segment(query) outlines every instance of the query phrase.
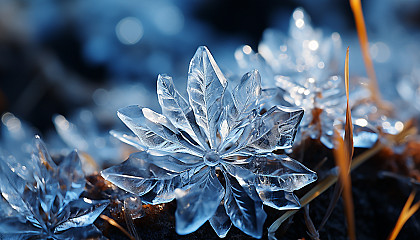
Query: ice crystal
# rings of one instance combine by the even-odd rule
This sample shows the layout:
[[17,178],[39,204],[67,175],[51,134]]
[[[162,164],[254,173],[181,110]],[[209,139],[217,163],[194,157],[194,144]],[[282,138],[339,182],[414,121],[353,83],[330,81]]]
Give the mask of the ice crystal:
[[264,113],[260,114],[260,101],[262,97],[260,74],[255,70],[247,73],[240,80],[228,82],[206,47],[199,47],[189,66],[187,87],[188,101],[176,90],[171,77],[164,75],[159,75],[157,83],[157,92],[163,115],[139,106],[130,106],[119,110],[118,116],[137,136],[131,136],[113,131],[113,135],[143,151],[131,155],[128,160],[121,164],[102,171],[103,177],[126,191],[142,196],[143,202],[155,204],[168,202],[177,199],[176,222],[176,231],[180,234],[192,233],[208,220],[219,237],[225,237],[233,224],[247,234],[258,238],[262,237],[262,227],[267,215],[263,209],[263,203],[277,209],[288,209],[299,208],[299,202],[292,192],[316,180],[316,174],[288,156],[271,154],[272,150],[290,148],[303,114],[303,110],[276,106],[269,109]]
[[[302,107],[305,111],[305,115],[302,120],[301,126],[302,134],[315,139],[319,139],[329,148],[333,148],[332,139],[334,125],[343,125],[345,113],[345,95],[343,81],[338,73],[341,48],[341,39],[339,33],[334,33],[324,38],[322,31],[312,28],[309,17],[302,9],[298,8],[294,11],[290,21],[289,32],[287,36],[278,31],[269,29],[264,32],[263,40],[258,47],[259,54],[254,53],[249,46],[243,46],[236,51],[235,56],[239,65],[243,70],[252,67],[258,67],[266,75],[264,86],[269,87],[277,86],[285,92],[283,100],[294,106]],[[370,146],[378,140],[375,131],[365,126],[359,126],[354,122],[356,131],[355,136],[355,146],[362,147]],[[357,93],[352,95],[352,102],[357,101],[356,97],[364,94]]]
[[85,179],[77,153],[73,152],[63,159],[59,166],[53,162],[42,141],[38,136],[35,140],[34,151],[30,159],[18,159],[13,156],[1,155],[0,164],[0,189],[1,195],[0,204],[1,212],[8,213],[0,215],[0,239],[27,239],[31,238],[52,239],[78,239],[93,236],[100,235],[99,230],[92,224],[108,204],[108,201],[96,201],[84,198],[78,198],[84,189]]
[[420,111],[420,98],[420,68],[417,67],[412,69],[410,73],[403,76],[401,78],[397,83],[397,90],[402,99],[406,101],[408,103],[416,103],[418,104],[413,104],[413,107],[418,111]]
[[32,150],[32,143],[30,139],[35,135],[35,130],[26,123],[15,116],[11,113],[7,112],[1,116],[1,129],[0,148],[2,151],[6,151],[14,156],[14,157],[22,159],[30,157]]
[[114,139],[110,137],[108,131],[101,131],[98,121],[94,117],[92,112],[86,109],[82,109],[73,117],[71,121],[67,120],[64,116],[59,115],[54,116],[53,121],[58,134],[63,141],[67,146],[68,149],[79,149],[84,171],[88,174],[93,172],[102,170],[107,165],[109,166],[111,163],[116,164],[118,159],[120,159],[121,151],[120,144],[113,141]]

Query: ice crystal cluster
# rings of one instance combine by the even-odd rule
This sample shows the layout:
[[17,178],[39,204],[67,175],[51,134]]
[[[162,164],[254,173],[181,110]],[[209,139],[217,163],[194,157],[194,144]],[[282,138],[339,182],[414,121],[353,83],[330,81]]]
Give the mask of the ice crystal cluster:
[[[333,147],[332,138],[334,130],[334,125],[342,125],[344,121],[346,100],[343,81],[339,74],[339,67],[341,48],[341,38],[338,33],[334,33],[329,36],[324,36],[322,31],[312,27],[309,18],[303,9],[299,8],[293,12],[290,22],[288,36],[275,29],[266,29],[262,40],[258,47],[258,54],[254,53],[249,46],[244,46],[235,51],[235,57],[241,69],[248,69],[252,67],[257,67],[262,70],[266,77],[263,85],[267,87],[278,87],[284,92],[282,100],[291,105],[301,107],[306,111],[300,126],[303,136],[308,136],[314,139],[320,139],[323,144],[329,148]],[[366,126],[360,126],[355,121],[355,147],[370,147],[377,139],[377,134]],[[352,93],[351,102],[357,102],[361,97],[365,97],[366,92],[358,85]]]
[[299,202],[292,192],[316,180],[316,174],[299,163],[285,155],[275,155],[272,151],[291,147],[304,110],[275,106],[263,113],[259,112],[262,95],[260,74],[256,70],[246,73],[241,79],[228,81],[221,71],[207,48],[200,46],[190,63],[187,86],[188,101],[175,89],[171,76],[159,75],[157,83],[157,92],[162,114],[140,106],[129,106],[118,111],[118,116],[137,136],[131,136],[117,132],[113,134],[123,141],[137,147],[141,152],[132,154],[126,162],[102,171],[102,176],[126,191],[142,196],[143,201],[154,204],[165,203],[177,198],[176,223],[176,231],[180,234],[192,233],[208,220],[219,237],[226,236],[232,224],[247,234],[257,238],[261,238],[266,214],[263,209],[263,203],[277,209],[288,209],[299,208]]
[[0,161],[0,239],[28,239],[37,238],[44,239],[78,239],[101,235],[99,230],[92,224],[108,204],[108,200],[97,201],[79,197],[84,190],[85,180],[78,154],[73,152],[63,159],[58,166],[54,163],[41,140],[36,137],[32,156],[25,158],[16,158],[12,155],[2,154]]
[[61,115],[54,116],[53,120],[57,133],[66,146],[59,146],[58,149],[78,149],[82,162],[83,168],[86,174],[90,174],[94,172],[98,172],[108,165],[117,163],[121,156],[120,145],[114,142],[112,137],[110,137],[108,131],[101,131],[98,120],[96,119],[91,111],[87,109],[83,109],[78,112],[69,120]]

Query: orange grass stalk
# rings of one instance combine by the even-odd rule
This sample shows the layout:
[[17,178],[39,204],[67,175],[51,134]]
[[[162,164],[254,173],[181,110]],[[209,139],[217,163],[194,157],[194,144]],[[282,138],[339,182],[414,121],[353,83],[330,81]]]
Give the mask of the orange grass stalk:
[[342,193],[344,201],[345,211],[348,227],[348,235],[351,240],[355,240],[356,238],[355,232],[354,209],[352,198],[351,183],[351,177],[349,173],[349,161],[348,157],[349,155],[349,151],[345,145],[343,140],[340,136],[338,132],[335,132],[335,139],[336,145],[334,151],[334,153],[336,164],[339,168],[339,177],[340,181],[343,186],[343,193]]
[[103,215],[99,215],[101,216],[99,217],[106,221],[111,225],[117,228],[122,232],[131,240],[136,240],[133,236],[129,235],[131,234],[129,233],[120,225],[113,219],[107,216],[102,214]]
[[339,168],[339,178],[341,183],[343,187],[343,196],[345,208],[345,213],[347,221],[348,227],[348,235],[351,240],[356,240],[355,228],[354,211],[352,192],[350,169],[353,153],[353,128],[351,118],[351,114],[349,104],[349,63],[348,65],[349,57],[349,48],[347,48],[345,64],[345,82],[347,102],[346,115],[345,133],[344,142],[343,140],[338,132],[339,131],[335,131],[335,140],[334,157],[336,164]]
[[416,194],[417,193],[413,190],[409,196],[403,208],[394,228],[390,234],[388,238],[388,240],[392,240],[396,239],[396,238],[404,225],[409,218],[419,209],[420,205],[420,201],[416,202],[415,204],[411,206],[412,203]]
[[358,35],[364,61],[366,68],[367,74],[369,78],[369,82],[368,86],[371,93],[371,97],[374,102],[379,103],[381,102],[381,98],[377,82],[376,74],[374,68],[372,60],[370,56],[369,49],[369,45],[365,23],[361,4],[361,0],[350,0],[350,4],[355,20],[356,27]]

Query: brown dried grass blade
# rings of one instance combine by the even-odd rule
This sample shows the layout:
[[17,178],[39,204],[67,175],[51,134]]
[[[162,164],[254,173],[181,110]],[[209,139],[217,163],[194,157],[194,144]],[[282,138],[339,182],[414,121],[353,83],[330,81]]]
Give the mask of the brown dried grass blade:
[[390,234],[388,238],[388,240],[392,240],[396,239],[396,238],[404,225],[407,221],[420,207],[420,201],[416,202],[415,204],[411,206],[416,194],[417,193],[413,190],[409,196],[403,208],[394,228]]
[[378,86],[376,75],[371,57],[369,51],[369,45],[367,33],[364,18],[361,4],[361,0],[350,0],[350,4],[355,20],[356,27],[358,35],[364,61],[369,79],[369,89],[371,93],[371,97],[374,102],[379,103],[381,102],[381,98]]

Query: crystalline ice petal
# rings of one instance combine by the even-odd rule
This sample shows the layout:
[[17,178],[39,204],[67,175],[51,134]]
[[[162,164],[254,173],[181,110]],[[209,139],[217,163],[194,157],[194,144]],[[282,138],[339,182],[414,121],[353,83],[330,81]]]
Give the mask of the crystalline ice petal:
[[64,199],[63,205],[65,205],[69,202],[79,198],[80,194],[84,191],[85,184],[86,182],[84,174],[82,169],[82,165],[78,155],[76,151],[74,151],[64,158],[64,160],[60,164],[58,173],[60,177],[59,181],[60,185],[60,191]]
[[153,204],[153,205],[157,204],[166,203],[172,201],[175,197],[175,186],[180,185],[179,183],[180,179],[176,177],[171,179],[157,181],[153,188],[145,194],[141,196],[142,199],[144,203],[149,204]]
[[48,213],[51,209],[56,196],[58,194],[59,184],[56,180],[56,174],[58,173],[58,169],[56,165],[53,161],[44,143],[39,136],[35,136],[34,143],[35,148],[33,153],[32,158],[33,163],[37,164],[39,170],[34,173],[34,179],[36,180],[39,193],[39,201],[42,208],[44,212]]
[[222,110],[222,100],[227,81],[217,65],[210,52],[206,47],[199,47],[190,63],[188,75],[187,91],[189,96],[189,102],[194,112],[197,123],[203,130],[210,142],[210,146],[214,149],[217,145],[217,139],[216,135],[218,131],[217,122]]
[[3,159],[0,159],[0,191],[3,197],[8,203],[11,207],[19,213],[27,216],[32,215],[32,211],[26,203],[22,196],[25,190],[26,182],[21,178],[15,174],[8,167],[3,161]]
[[164,75],[159,75],[157,83],[157,91],[159,102],[162,108],[162,112],[173,124],[173,125],[179,129],[181,129],[191,136],[198,144],[199,142],[204,149],[207,145],[205,141],[201,135],[199,127],[196,122],[193,114],[192,109],[186,100],[179,94],[174,85],[171,77]]
[[[150,191],[156,184],[159,178],[163,179],[170,179],[177,176],[177,174],[173,172],[166,171],[155,166],[140,158],[131,157],[121,164],[112,167],[102,171],[101,174],[105,179],[111,182],[117,186],[127,191],[137,195],[142,195]],[[151,169],[155,169],[156,171],[151,172]]]
[[201,149],[185,140],[181,134],[165,116],[156,113],[149,109],[136,106],[129,106],[118,111],[118,115],[121,119],[139,138],[144,145],[151,149],[157,149],[169,152],[174,151],[183,152],[187,152],[194,155],[200,155]]
[[114,130],[111,130],[110,133],[112,136],[127,144],[132,146],[141,151],[145,151],[147,147],[143,146],[138,137],[133,135],[129,134]]
[[235,105],[238,112],[236,118],[237,121],[240,121],[248,116],[253,111],[259,108],[259,99],[261,95],[261,78],[258,71],[254,70],[245,74],[242,78],[239,84],[234,89],[232,93]]
[[229,217],[226,212],[223,200],[219,205],[215,213],[209,220],[210,224],[216,233],[219,237],[220,238],[225,238],[230,229],[232,225],[232,223]]
[[256,156],[252,156],[250,162],[246,164],[225,166],[228,172],[234,176],[243,180],[250,184],[254,183],[258,190],[264,189],[272,191],[284,190],[290,192],[299,189],[316,180],[317,178],[316,174],[298,162],[285,155],[281,155],[267,154],[268,155]]
[[[191,173],[187,170],[198,168],[203,164],[194,164],[190,165],[182,162],[171,156],[155,156],[142,151],[131,155],[128,160],[121,164],[114,166],[103,171],[101,173],[104,178],[121,188],[136,195],[143,195],[152,190],[152,196],[160,198],[164,201],[171,198],[173,189],[179,186],[184,180],[187,181]],[[154,199],[149,197],[149,202],[154,201]],[[154,161],[158,165],[153,164]]]
[[177,201],[177,209],[175,214],[176,218],[176,232],[181,235],[188,234],[195,231],[214,215],[224,195],[224,189],[223,187],[217,178],[214,168],[208,168],[208,169],[203,178],[196,182],[190,189],[185,191],[180,189],[175,190]]
[[290,148],[292,146],[297,130],[297,128],[303,116],[303,109],[295,109],[283,107],[275,106],[269,110],[261,117],[261,121],[257,124],[255,133],[253,137],[251,146],[258,152],[269,152],[278,149]]
[[233,224],[242,231],[251,236],[257,238],[261,238],[263,230],[263,225],[267,216],[263,209],[263,204],[256,191],[254,185],[247,185],[244,183],[240,184],[237,179],[228,173],[224,174],[226,181],[225,206],[226,211],[231,220]]
[[62,232],[71,228],[78,227],[84,227],[92,224],[107,206],[110,202],[108,200],[104,200],[100,201],[83,198],[84,199],[78,199],[67,204],[57,217],[57,218],[62,220],[54,229],[54,233]]
[[261,199],[265,205],[269,206],[278,210],[284,210],[299,209],[301,206],[297,198],[293,193],[284,191],[272,191],[265,189],[261,189],[260,191],[257,187],[257,191]]

